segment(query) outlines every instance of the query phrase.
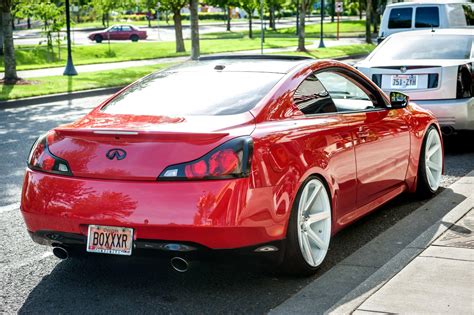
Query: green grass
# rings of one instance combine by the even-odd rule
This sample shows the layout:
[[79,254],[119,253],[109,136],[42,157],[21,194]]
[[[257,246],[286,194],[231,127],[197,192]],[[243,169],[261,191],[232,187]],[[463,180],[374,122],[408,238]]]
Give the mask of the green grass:
[[309,56],[318,59],[327,59],[348,56],[352,55],[365,54],[369,54],[376,46],[372,44],[355,44],[353,45],[339,46],[327,48],[311,50],[307,52],[295,52],[297,51],[289,52],[285,52],[285,55],[294,55]]
[[62,76],[56,76],[35,78],[27,79],[32,84],[26,85],[0,85],[0,100],[5,100],[29,97],[52,94],[85,90],[92,89],[109,87],[124,86],[154,71],[170,66],[172,64],[168,63],[166,64],[160,64],[149,66],[138,67],[96,72],[84,73],[72,77]]
[[[27,85],[16,85],[10,86],[0,85],[0,100],[4,100],[21,98],[59,93],[101,88],[127,85],[135,80],[152,72],[170,66],[171,63],[148,66],[102,71],[97,72],[81,73],[77,76],[72,77],[60,76],[43,77],[28,79],[33,84]],[[332,58],[355,54],[368,53],[374,49],[374,45],[365,44],[361,45],[352,45],[326,48],[313,50],[306,53],[296,52],[285,52],[284,55],[307,55],[317,59],[328,58]]]
[[[185,41],[186,53],[175,53],[175,42],[141,42],[111,43],[110,47],[106,42],[98,45],[77,46],[73,47],[73,57],[75,65],[102,63],[170,57],[188,56],[190,48],[190,41]],[[17,66],[17,70],[24,70],[57,67],[61,67],[65,65],[66,50],[65,46],[61,48],[61,59],[58,59],[57,52],[54,61],[44,46],[30,46],[28,47],[19,47],[15,50]],[[207,54],[247,50],[254,50],[260,48],[260,38],[230,39],[201,40],[201,54]],[[265,48],[275,48],[297,46],[297,38],[268,38],[265,43]],[[0,71],[3,71],[3,58],[0,58]]]
[[[365,20],[360,21],[340,21],[340,36],[356,36],[365,34]],[[235,39],[248,37],[248,31],[243,31],[239,32],[226,32],[210,33],[201,35],[201,39]],[[265,32],[266,38],[291,38],[296,37],[296,27],[292,27],[277,29],[277,31],[267,30]],[[305,30],[305,34],[307,38],[315,38],[319,37],[320,31],[320,24],[312,24],[310,25],[306,25]],[[337,22],[332,23],[324,23],[323,31],[325,37],[335,37],[337,30]],[[260,30],[254,30],[253,35],[258,38],[260,37]]]

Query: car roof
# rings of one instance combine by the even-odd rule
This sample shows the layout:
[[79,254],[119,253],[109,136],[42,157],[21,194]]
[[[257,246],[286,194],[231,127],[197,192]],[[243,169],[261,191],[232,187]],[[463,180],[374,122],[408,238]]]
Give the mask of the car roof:
[[469,4],[469,2],[465,2],[457,0],[452,1],[446,0],[445,0],[441,2],[439,1],[419,1],[407,2],[393,3],[386,6],[391,8],[394,7],[416,6],[421,5],[433,5],[462,4]]
[[428,29],[411,31],[399,32],[391,35],[389,36],[393,38],[400,37],[412,36],[425,35],[430,35],[434,36],[439,35],[457,35],[474,36],[474,29],[470,28],[435,28],[433,29]]
[[289,72],[297,66],[315,59],[310,57],[298,56],[270,55],[216,55],[214,56],[206,56],[202,57],[197,61],[189,61],[171,68],[165,71],[182,72],[212,71],[231,72],[249,72],[276,73],[285,74]]

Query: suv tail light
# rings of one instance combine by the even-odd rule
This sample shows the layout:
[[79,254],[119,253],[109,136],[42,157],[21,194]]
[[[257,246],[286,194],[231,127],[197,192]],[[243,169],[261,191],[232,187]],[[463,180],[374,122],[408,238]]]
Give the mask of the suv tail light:
[[64,160],[54,155],[49,151],[48,146],[48,138],[55,136],[51,133],[48,133],[39,137],[34,144],[31,149],[27,163],[29,168],[35,170],[51,173],[63,175],[72,175],[68,163]]
[[224,179],[248,177],[250,173],[253,148],[253,143],[251,137],[240,137],[228,141],[219,146],[200,158],[196,160],[180,164],[172,165],[166,168],[159,176],[157,180],[192,180],[215,179]]
[[457,79],[456,96],[457,99],[465,98],[469,98],[474,96],[474,78],[473,63],[462,65],[458,67]]

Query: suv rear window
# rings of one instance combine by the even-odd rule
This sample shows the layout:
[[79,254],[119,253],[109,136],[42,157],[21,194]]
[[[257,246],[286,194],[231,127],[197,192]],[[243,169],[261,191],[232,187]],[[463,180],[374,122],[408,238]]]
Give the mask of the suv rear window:
[[147,115],[166,116],[219,115],[231,115],[246,112],[253,108],[271,89],[282,77],[282,73],[207,71],[184,71],[178,72],[165,71],[155,73],[138,82],[116,97],[102,108],[103,112],[113,114]]
[[439,27],[439,8],[437,7],[419,7],[416,9],[415,18],[415,27],[417,28],[438,27]]
[[412,12],[413,12],[412,8],[395,8],[390,11],[388,26],[389,30],[390,29],[411,28],[412,16]]

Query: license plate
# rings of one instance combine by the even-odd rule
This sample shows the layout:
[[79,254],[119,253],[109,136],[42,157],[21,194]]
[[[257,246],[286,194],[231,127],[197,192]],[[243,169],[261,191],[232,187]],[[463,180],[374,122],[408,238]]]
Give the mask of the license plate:
[[133,237],[133,229],[131,228],[117,227],[107,226],[89,225],[88,231],[87,248],[87,252],[120,255],[131,255],[132,251]]
[[410,89],[417,88],[418,75],[392,75],[391,80],[391,87],[394,88]]

